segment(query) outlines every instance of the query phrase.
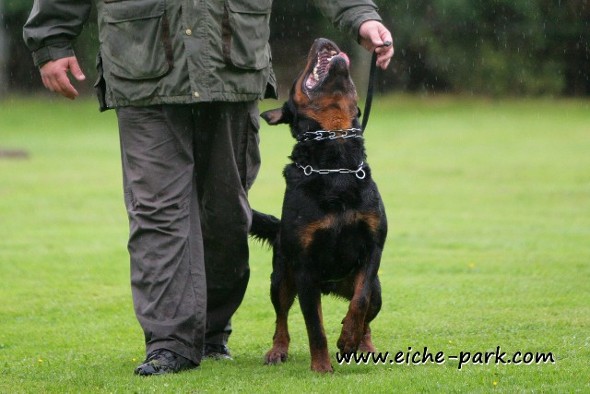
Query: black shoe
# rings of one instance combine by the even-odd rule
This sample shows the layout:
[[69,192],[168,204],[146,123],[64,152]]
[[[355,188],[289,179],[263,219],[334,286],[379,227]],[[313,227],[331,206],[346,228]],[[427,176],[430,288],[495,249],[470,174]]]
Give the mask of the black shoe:
[[199,366],[186,358],[166,349],[159,349],[150,353],[144,362],[135,369],[134,373],[141,376],[145,376],[158,375],[170,373],[175,373],[186,370],[195,368]]
[[209,359],[220,360],[224,359],[229,360],[233,360],[233,359],[227,346],[219,344],[205,344],[203,351],[203,359]]

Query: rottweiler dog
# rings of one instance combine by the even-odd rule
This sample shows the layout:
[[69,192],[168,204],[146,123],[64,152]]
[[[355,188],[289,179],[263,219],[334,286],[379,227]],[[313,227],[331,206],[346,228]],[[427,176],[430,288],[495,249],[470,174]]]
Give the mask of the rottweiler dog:
[[297,141],[283,173],[286,183],[281,220],[254,210],[251,235],[269,242],[273,248],[273,271],[271,277],[271,298],[276,314],[276,326],[272,347],[265,356],[266,364],[275,364],[286,361],[290,339],[288,331],[288,313],[297,295],[306,325],[311,355],[311,369],[318,372],[333,372],[322,320],[321,294],[334,294],[350,300],[348,311],[342,323],[343,327],[336,346],[343,355],[358,352],[374,352],[369,324],[381,309],[381,291],[378,272],[387,231],[387,222],[383,203],[367,162],[363,139],[363,132],[360,128],[356,89],[349,72],[349,59],[333,41],[317,38],[310,50],[306,66],[292,86],[288,101],[280,108],[260,114],[271,125],[286,123]]

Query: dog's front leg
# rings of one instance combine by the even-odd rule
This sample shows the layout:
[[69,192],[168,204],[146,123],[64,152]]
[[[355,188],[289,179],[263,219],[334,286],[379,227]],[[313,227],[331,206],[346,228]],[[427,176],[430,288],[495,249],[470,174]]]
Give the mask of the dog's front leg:
[[343,325],[340,337],[337,344],[341,354],[349,354],[357,351],[362,340],[362,350],[374,351],[370,336],[369,322],[375,317],[379,310],[381,301],[380,294],[373,294],[373,291],[379,291],[379,287],[377,279],[377,274],[381,253],[381,249],[376,247],[370,254],[364,267],[357,274],[354,281],[354,291],[350,302],[348,311],[342,323]]
[[377,352],[372,342],[371,334],[371,330],[369,324],[377,315],[380,311],[382,302],[381,297],[381,290],[380,286],[379,279],[376,277],[373,283],[371,291],[371,297],[369,307],[367,313],[365,317],[365,324],[364,333],[358,348],[358,351],[365,353],[372,353]]
[[322,373],[333,372],[333,368],[330,361],[325,333],[323,326],[323,321],[321,305],[321,293],[319,285],[315,283],[306,275],[300,273],[297,278],[297,288],[300,305],[307,329],[311,356],[311,370]]

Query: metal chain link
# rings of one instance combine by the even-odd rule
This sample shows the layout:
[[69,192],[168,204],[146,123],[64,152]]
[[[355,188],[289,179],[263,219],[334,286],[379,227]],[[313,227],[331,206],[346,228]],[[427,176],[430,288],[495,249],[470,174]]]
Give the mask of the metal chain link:
[[328,140],[332,140],[342,138],[342,139],[355,138],[364,138],[360,133],[362,129],[356,128],[348,128],[350,129],[328,130],[321,130],[304,132],[302,137],[298,140],[301,142],[313,140],[316,141]]
[[361,162],[358,168],[354,170],[348,169],[315,169],[310,165],[304,166],[298,163],[295,163],[298,168],[302,169],[305,175],[309,176],[313,173],[322,174],[320,175],[325,175],[333,173],[348,174],[354,174],[359,179],[363,179],[366,177],[366,173],[363,169],[364,165],[364,162]]

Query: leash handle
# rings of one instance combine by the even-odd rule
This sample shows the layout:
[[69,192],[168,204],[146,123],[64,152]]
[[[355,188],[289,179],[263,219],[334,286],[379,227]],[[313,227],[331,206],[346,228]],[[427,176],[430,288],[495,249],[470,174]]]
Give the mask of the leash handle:
[[[376,65],[377,55],[376,51],[373,51],[371,60],[370,69],[370,73],[365,104],[363,115],[361,130],[364,132],[366,128],[371,110],[374,90],[374,86],[376,75],[377,67]],[[392,41],[387,41],[379,47],[388,47],[392,45]]]

